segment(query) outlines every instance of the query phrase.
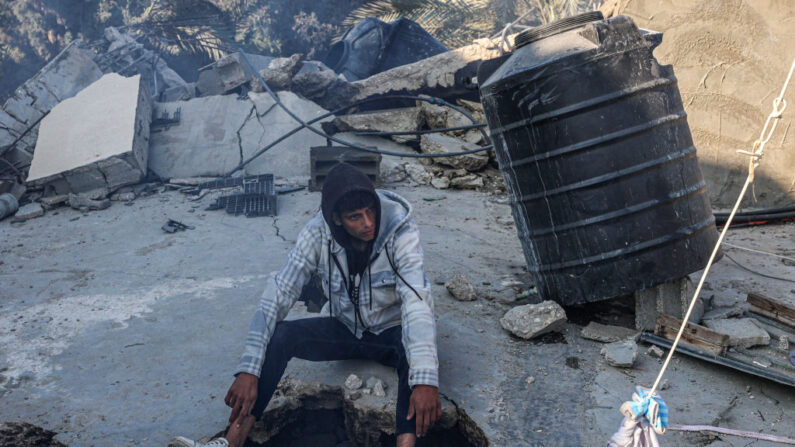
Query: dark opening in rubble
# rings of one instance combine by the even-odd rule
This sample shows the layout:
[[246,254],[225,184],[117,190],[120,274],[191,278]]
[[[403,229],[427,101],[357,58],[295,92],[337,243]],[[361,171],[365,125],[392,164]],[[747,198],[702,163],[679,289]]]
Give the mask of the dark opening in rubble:
[[[394,400],[384,397],[378,398],[370,395],[353,398],[339,387],[303,382],[292,379],[284,379],[273,400],[259,421],[254,426],[244,447],[384,447],[397,445],[394,433]],[[417,447],[479,447],[488,445],[485,434],[465,412],[453,404],[445,403],[443,407],[443,415],[426,436],[417,440]]]
[[[364,443],[354,444],[350,439],[346,430],[344,413],[341,408],[336,410],[320,409],[296,409],[294,421],[283,428],[274,436],[264,443],[258,443],[249,439],[243,447],[351,447],[355,446],[384,447],[392,447],[396,445],[396,436],[379,432],[365,434]],[[424,437],[417,440],[416,447],[472,447],[477,446],[467,439],[456,426],[451,428],[435,430]]]

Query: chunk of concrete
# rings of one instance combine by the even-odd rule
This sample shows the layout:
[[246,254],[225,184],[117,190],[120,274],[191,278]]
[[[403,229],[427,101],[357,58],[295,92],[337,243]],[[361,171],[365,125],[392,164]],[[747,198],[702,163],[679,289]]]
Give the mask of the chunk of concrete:
[[[155,110],[158,116],[165,111],[172,115],[176,108],[181,108],[181,121],[177,125],[152,133],[151,139],[149,168],[162,178],[215,177],[224,175],[272,141],[300,125],[278,106],[268,94],[250,92],[247,99],[239,99],[234,95],[200,97],[187,101],[155,104]],[[284,177],[304,177],[308,179],[310,174],[310,147],[326,145],[325,139],[306,129],[302,129],[266,152],[245,167],[244,174],[251,175],[270,173]],[[279,92],[278,96],[286,106],[304,120],[310,120],[326,113],[323,108],[290,92]]]
[[[201,68],[200,67],[196,88],[201,96],[205,96],[222,95],[238,87],[251,81],[254,77],[254,72],[242,57],[241,53],[233,53],[222,58],[213,63]],[[273,59],[272,57],[249,54],[247,54],[249,60],[257,71],[267,68]]]
[[750,318],[732,318],[734,319],[711,320],[704,321],[705,326],[714,331],[729,336],[729,346],[735,346],[745,348],[761,345],[766,346],[770,344],[770,335],[763,329],[756,324],[754,319]]
[[450,187],[450,183],[451,183],[449,179],[445,177],[436,177],[431,180],[431,184],[434,188],[441,189],[447,189]]
[[25,205],[19,208],[14,216],[15,219],[22,220],[26,220],[38,217],[43,216],[45,212],[41,204],[33,202]]
[[352,391],[360,389],[362,387],[363,383],[362,379],[355,374],[350,374],[346,379],[344,383],[345,387]]
[[[302,54],[293,54],[292,56],[276,58],[270,61],[267,68],[258,71],[260,75],[269,87],[273,90],[278,90],[289,89],[291,85],[293,77],[300,71],[303,65]],[[250,80],[250,90],[256,92],[266,91],[257,78]]]
[[450,182],[450,187],[457,189],[464,189],[473,190],[478,189],[483,187],[485,183],[482,177],[475,174],[469,174],[467,175],[453,178]]
[[625,368],[633,367],[638,355],[638,347],[635,341],[630,339],[607,344],[602,348],[601,353],[609,365]]
[[113,189],[124,185],[135,184],[143,178],[146,172],[149,146],[149,126],[151,118],[151,107],[150,98],[138,75],[128,78],[110,72],[72,98],[58,104],[42,122],[34,156],[26,182],[36,186],[52,185],[58,194],[77,193],[104,187]]
[[71,207],[78,210],[101,210],[106,209],[111,206],[111,201],[108,199],[94,199],[82,194],[69,194],[69,198],[68,202]]
[[610,325],[605,325],[595,322],[590,322],[580,333],[581,337],[592,340],[608,343],[619,341],[636,337],[639,331],[623,327]]
[[508,311],[500,320],[501,324],[504,329],[517,336],[526,339],[530,339],[537,336],[560,329],[566,323],[566,314],[562,307],[557,303],[553,301],[545,301],[539,304],[529,304],[515,307]]
[[477,299],[477,294],[475,289],[467,279],[467,278],[460,274],[455,274],[450,280],[445,283],[445,287],[454,299],[461,301],[473,301]]
[[411,180],[418,184],[425,185],[429,184],[433,176],[421,165],[417,163],[406,163],[405,168],[406,172]]
[[[479,148],[478,146],[456,138],[440,134],[426,134],[421,137],[420,147],[423,153],[432,154],[444,154],[471,150]],[[483,168],[487,164],[489,159],[485,152],[451,157],[434,158],[435,162],[448,166],[469,171],[477,171]]]
[[[695,288],[689,277],[685,277],[635,292],[635,321],[636,329],[651,331],[655,330],[658,314],[663,313],[680,319],[684,316],[692,298]],[[704,313],[704,303],[699,297],[688,321],[695,324],[700,323]]]
[[[416,107],[401,108],[391,109],[345,115],[336,117],[333,122],[334,126],[340,131],[373,132],[402,132],[415,131],[421,128],[424,122],[423,116],[420,108]],[[404,143],[411,140],[416,140],[416,135],[401,136],[399,135],[391,137],[395,142]]]

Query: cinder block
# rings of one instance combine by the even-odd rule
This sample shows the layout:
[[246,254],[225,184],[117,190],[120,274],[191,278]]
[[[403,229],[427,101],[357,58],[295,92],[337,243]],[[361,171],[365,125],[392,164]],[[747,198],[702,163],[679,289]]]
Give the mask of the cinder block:
[[372,182],[376,185],[380,185],[380,169],[381,155],[357,150],[345,147],[331,146],[319,146],[310,148],[310,176],[309,189],[313,191],[321,190],[323,183],[329,172],[335,165],[341,162],[349,163],[359,169],[369,177]]
[[[653,331],[656,325],[657,317],[661,312],[681,319],[686,312],[694,291],[694,286],[689,277],[684,277],[677,280],[670,281],[647,289],[636,291],[634,295],[635,301],[635,321],[636,329],[641,330]],[[699,323],[704,313],[703,301],[699,298],[688,321],[695,324]]]

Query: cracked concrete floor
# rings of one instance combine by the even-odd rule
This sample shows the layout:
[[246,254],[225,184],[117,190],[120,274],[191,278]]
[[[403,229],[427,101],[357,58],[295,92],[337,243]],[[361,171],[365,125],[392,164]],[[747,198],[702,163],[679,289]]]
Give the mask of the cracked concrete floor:
[[[203,210],[213,198],[192,202],[176,191],[138,198],[129,207],[117,202],[107,210],[84,214],[64,207],[22,224],[0,223],[0,421],[26,421],[60,433],[56,438],[70,446],[161,446],[177,434],[199,437],[223,430],[228,413],[223,400],[266,275],[279,268],[301,227],[318,209],[320,194],[303,191],[279,197],[279,217],[251,219]],[[599,354],[600,344],[579,338],[580,326],[568,323],[561,337],[543,343],[514,339],[501,329],[498,319],[511,307],[499,301],[516,293],[502,282],[524,277],[524,261],[514,227],[504,223],[510,212],[503,197],[467,191],[444,191],[401,184],[388,186],[414,203],[437,307],[442,393],[469,414],[495,446],[602,446],[621,420],[616,410],[638,384],[649,386],[661,363],[642,353],[636,369],[622,370],[607,366]],[[667,376],[671,387],[664,392],[673,423],[709,423],[736,397],[735,406],[725,415],[723,426],[793,437],[792,415],[795,411],[795,394],[792,389],[698,360],[678,356]],[[792,284],[753,276],[725,260],[717,264],[708,284],[720,303],[734,302],[751,290],[776,295],[795,293]],[[380,376],[394,391],[396,378],[390,370],[353,361],[322,364],[292,361],[288,376],[340,386],[349,373]],[[792,225],[731,231],[729,242],[792,256],[795,250]],[[773,444],[723,436],[716,441],[673,432],[662,437],[663,446],[764,446]],[[437,283],[455,273],[465,273],[482,294],[476,302],[455,302]],[[775,259],[748,252],[730,251],[734,258],[774,275],[792,277],[792,268]],[[160,228],[171,217],[197,229],[167,235]],[[307,313],[297,305],[290,318]],[[423,201],[422,197],[445,197],[437,201]]]

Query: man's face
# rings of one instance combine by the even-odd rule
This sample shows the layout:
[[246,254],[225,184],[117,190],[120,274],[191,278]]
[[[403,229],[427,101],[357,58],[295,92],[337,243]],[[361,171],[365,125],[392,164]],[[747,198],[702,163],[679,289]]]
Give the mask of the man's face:
[[375,229],[376,211],[373,205],[339,214],[334,212],[333,218],[335,223],[342,226],[347,232],[351,236],[365,242],[371,241],[375,236]]

